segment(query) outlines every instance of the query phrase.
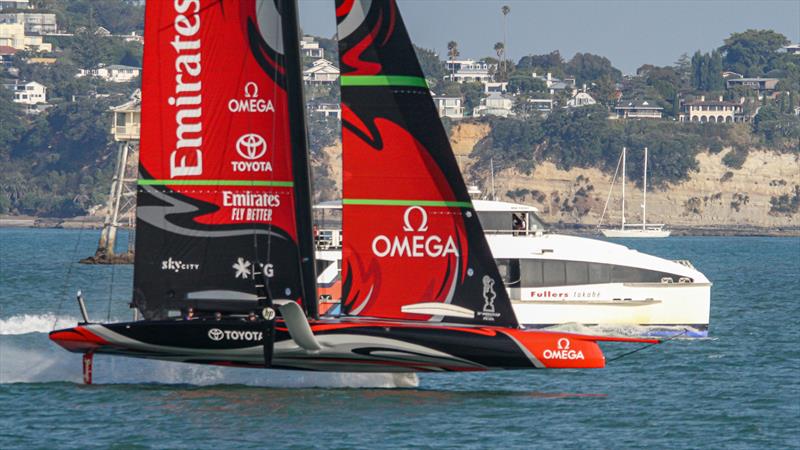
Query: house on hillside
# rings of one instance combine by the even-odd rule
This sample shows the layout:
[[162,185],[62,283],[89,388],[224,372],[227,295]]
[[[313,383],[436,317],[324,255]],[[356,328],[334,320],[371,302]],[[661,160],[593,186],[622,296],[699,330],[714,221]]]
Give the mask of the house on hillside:
[[341,120],[341,107],[339,103],[311,103],[308,105],[313,115],[324,118],[335,117]]
[[763,78],[759,77],[753,78],[733,78],[726,79],[726,89],[730,89],[736,86],[743,86],[758,91],[761,93],[775,90],[777,84],[780,80],[776,78]]
[[102,64],[97,67],[92,69],[80,69],[78,74],[76,74],[76,78],[86,76],[93,77],[97,77],[109,82],[118,83],[124,83],[132,81],[141,74],[141,68],[139,67],[120,65],[109,65],[107,66]]
[[44,110],[50,106],[46,101],[47,91],[47,87],[40,83],[33,81],[28,82],[17,80],[13,83],[2,85],[13,92],[14,98],[14,102],[25,106],[25,112],[28,114],[35,114]]
[[42,35],[30,34],[26,34],[24,23],[0,23],[0,46],[6,46],[14,48],[18,50],[27,50],[37,52],[52,52],[52,44],[44,42]]
[[30,9],[31,7],[29,0],[0,0],[0,11],[4,10],[25,9]]
[[542,80],[546,86],[549,91],[550,95],[554,95],[558,91],[570,90],[570,91],[574,89],[576,83],[574,78],[566,78],[562,80],[552,76],[552,73],[548,72],[545,76],[541,76],[534,72],[532,74],[532,78]]
[[447,117],[453,119],[460,119],[464,117],[464,110],[461,97],[441,96],[431,93],[435,105],[438,113],[439,117]]
[[711,123],[728,123],[749,121],[749,118],[743,114],[743,102],[724,101],[721,95],[715,100],[706,100],[704,95],[697,99],[685,102],[682,107],[682,112],[679,116],[679,121],[686,122]]
[[482,85],[484,85],[484,94],[497,93],[507,93],[508,82],[486,82]]
[[800,43],[796,44],[791,44],[781,47],[778,51],[778,52],[791,54],[794,55],[800,55]]
[[446,61],[446,65],[447,69],[450,73],[443,78],[447,80],[459,83],[474,82],[486,83],[492,81],[492,76],[489,71],[496,69],[496,65],[491,65],[487,63],[468,59],[466,60],[452,60]]
[[303,78],[306,83],[311,84],[333,84],[338,80],[340,73],[339,68],[329,61],[325,59],[317,59],[311,67],[303,71]]
[[576,91],[572,97],[567,101],[566,106],[568,108],[574,108],[593,105],[597,103],[595,99],[591,95],[586,92],[586,85],[584,85],[582,91]]
[[489,115],[504,117],[512,117],[516,115],[513,111],[514,102],[511,96],[497,93],[492,93],[480,100],[480,105],[474,108],[473,113],[473,117],[481,117]]
[[300,42],[300,51],[303,56],[308,57],[314,59],[319,59],[324,58],[324,49],[320,47],[319,43],[311,36],[304,36]]
[[635,100],[633,101],[621,101],[615,108],[618,118],[635,119],[661,119],[662,117],[663,108],[658,106],[653,102],[645,100]]
[[8,13],[0,13],[0,24],[23,24],[24,28],[26,34],[54,34],[58,32],[56,15],[53,13],[31,12],[10,12]]
[[12,47],[8,46],[0,46],[0,66],[6,67],[10,67],[12,65],[14,56],[18,50]]

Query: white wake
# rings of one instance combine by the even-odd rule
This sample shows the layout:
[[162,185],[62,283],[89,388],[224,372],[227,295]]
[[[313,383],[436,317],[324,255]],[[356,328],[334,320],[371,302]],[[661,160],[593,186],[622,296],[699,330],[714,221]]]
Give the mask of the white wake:
[[[419,382],[416,374],[393,374],[329,373],[237,368],[157,361],[96,354],[94,358],[94,384],[183,384],[203,386],[220,385],[243,385],[278,388],[386,388],[417,387]],[[82,355],[70,353],[49,341],[47,335],[33,330],[50,331],[55,316],[45,316],[29,321],[29,327],[15,326],[14,331],[3,329],[4,336],[0,337],[0,384],[15,383],[82,382]],[[71,324],[75,324],[75,319],[69,319]]]
[[65,316],[57,316],[52,313],[46,313],[44,314],[22,314],[0,319],[0,335],[19,335],[31,333],[48,333],[54,329],[70,327],[76,325],[79,321],[77,317]]

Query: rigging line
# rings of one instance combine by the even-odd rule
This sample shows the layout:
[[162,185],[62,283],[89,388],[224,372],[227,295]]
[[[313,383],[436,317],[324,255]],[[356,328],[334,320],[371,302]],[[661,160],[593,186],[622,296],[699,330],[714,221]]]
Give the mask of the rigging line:
[[659,341],[655,343],[648,344],[628,352],[624,353],[613,358],[607,360],[606,362],[612,362],[646,349],[656,345],[668,342],[679,337],[687,334],[689,330],[685,328],[683,331],[672,336],[666,339]]
[[606,212],[613,190],[620,167],[622,158],[622,154],[620,154],[614,176],[613,175],[612,181],[604,208],[600,219],[596,228],[599,230],[602,225],[604,216]]
[[109,286],[109,290],[107,310],[107,322],[110,322],[111,308],[113,295],[113,291],[115,276],[115,272],[116,264],[111,264],[111,274]]
[[77,262],[75,261],[77,257],[77,253],[79,249],[85,225],[86,217],[84,215],[80,222],[80,227],[77,240],[74,248],[72,254],[64,279],[60,295],[59,294],[60,300],[57,307],[53,324],[51,330],[55,330],[64,301],[66,297],[66,293],[71,276],[72,269]]

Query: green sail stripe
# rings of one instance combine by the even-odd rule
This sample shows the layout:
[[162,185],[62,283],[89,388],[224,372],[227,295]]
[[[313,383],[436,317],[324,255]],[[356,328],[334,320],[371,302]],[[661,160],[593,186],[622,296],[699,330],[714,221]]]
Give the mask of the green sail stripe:
[[384,206],[419,206],[442,207],[450,207],[473,208],[472,202],[452,201],[415,200],[379,199],[343,199],[343,205],[361,205]]
[[392,75],[345,75],[341,77],[341,86],[398,86],[415,87],[428,88],[427,81],[423,78],[414,76]]
[[281,187],[293,187],[293,181],[287,181],[247,180],[184,180],[142,179],[138,179],[138,185],[161,185],[204,186],[258,186]]

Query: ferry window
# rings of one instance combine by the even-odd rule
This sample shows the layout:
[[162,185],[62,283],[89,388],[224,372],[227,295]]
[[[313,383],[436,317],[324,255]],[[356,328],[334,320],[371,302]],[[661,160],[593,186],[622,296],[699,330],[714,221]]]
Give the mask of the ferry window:
[[582,284],[588,284],[589,279],[588,272],[588,264],[584,262],[566,261],[566,274],[567,284],[571,285]]
[[610,282],[611,278],[611,266],[607,264],[595,263],[590,263],[588,268],[589,276],[589,283],[606,283]]
[[507,231],[511,230],[511,214],[504,212],[483,212],[478,214],[479,219],[483,228],[486,232]]
[[543,271],[544,285],[549,286],[566,284],[565,269],[565,265],[564,261],[543,261]]
[[623,266],[613,266],[612,271],[612,282],[651,283],[656,283],[661,282],[662,274],[659,272],[636,268]]
[[528,259],[524,259],[520,261],[521,283],[523,287],[536,287],[544,285],[543,276],[542,262]]
[[500,275],[504,283],[508,287],[519,287],[520,279],[520,271],[519,260],[515,259],[497,259],[496,261]]

